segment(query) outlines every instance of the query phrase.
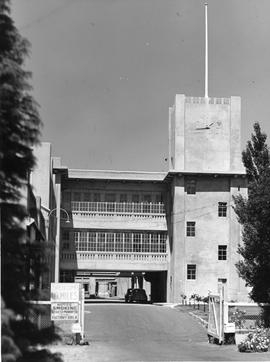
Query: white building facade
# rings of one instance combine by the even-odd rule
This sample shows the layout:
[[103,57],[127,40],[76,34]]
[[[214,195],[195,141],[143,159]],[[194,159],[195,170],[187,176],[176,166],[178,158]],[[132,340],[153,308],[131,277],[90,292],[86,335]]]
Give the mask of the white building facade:
[[[142,172],[75,170],[61,165],[60,159],[54,159],[51,167],[54,175],[57,225],[55,247],[55,281],[72,282],[76,281],[83,284],[88,296],[124,296],[127,288],[136,286],[145,288],[150,299],[156,301],[179,302],[184,295],[188,297],[194,293],[206,297],[209,291],[216,292],[220,283],[226,284],[227,300],[243,300],[247,298],[247,291],[235,268],[235,263],[240,259],[237,251],[238,245],[241,241],[241,230],[233,210],[233,196],[240,193],[245,195],[247,191],[245,175],[241,162],[240,140],[241,136],[241,102],[239,97],[223,98],[204,98],[176,95],[174,106],[169,109],[169,172]],[[63,210],[68,211],[69,219],[67,221]],[[39,174],[42,180],[42,168]]]

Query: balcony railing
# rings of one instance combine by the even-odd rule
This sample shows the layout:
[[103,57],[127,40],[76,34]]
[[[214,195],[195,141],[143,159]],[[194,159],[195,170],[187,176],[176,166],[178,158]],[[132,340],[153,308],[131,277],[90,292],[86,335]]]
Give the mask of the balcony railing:
[[78,260],[84,260],[95,261],[99,260],[112,261],[130,261],[147,262],[154,263],[167,262],[167,253],[129,253],[121,252],[117,253],[103,252],[92,252],[81,251],[77,252],[65,252],[61,253],[61,261]]
[[163,203],[129,203],[107,202],[85,202],[73,201],[71,204],[72,212],[75,214],[80,214],[89,215],[93,214],[108,215],[128,215],[151,216],[156,217],[165,216],[165,209]]

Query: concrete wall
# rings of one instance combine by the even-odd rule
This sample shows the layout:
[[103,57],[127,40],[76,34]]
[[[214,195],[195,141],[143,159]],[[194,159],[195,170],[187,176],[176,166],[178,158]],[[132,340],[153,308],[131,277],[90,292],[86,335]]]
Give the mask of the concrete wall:
[[170,115],[170,129],[169,136],[170,140],[169,149],[169,154],[173,161],[170,165],[170,169],[178,171],[192,171],[196,172],[209,171],[223,172],[234,171],[238,172],[243,171],[240,146],[241,142],[240,126],[241,118],[241,101],[240,97],[223,98],[210,98],[207,102],[205,98],[195,97],[185,97],[184,95],[178,94],[175,99],[175,105],[171,108]]
[[49,208],[51,207],[50,203],[51,187],[52,172],[51,165],[51,144],[45,142],[34,148],[34,154],[37,160],[36,165],[31,175],[31,183],[33,186],[34,192],[36,195],[41,197],[41,201],[43,206]]
[[[169,297],[170,301],[179,302],[181,294],[189,296],[195,293],[203,296],[207,296],[209,290],[216,293],[218,285],[218,278],[227,279],[227,291],[229,300],[239,300],[239,295],[242,295],[241,299],[246,298],[247,291],[238,277],[235,265],[239,258],[237,251],[237,247],[241,240],[240,228],[232,207],[233,203],[232,196],[239,193],[246,193],[246,188],[245,179],[240,177],[206,175],[204,176],[194,176],[197,182],[197,190],[195,195],[187,194],[185,190],[185,176],[175,176],[172,186],[174,200],[171,218],[173,226],[172,231],[173,244],[171,256],[170,271],[170,277],[171,281]],[[195,264],[197,269],[195,280],[187,279],[187,264]],[[218,202],[227,202],[227,217],[218,217]],[[186,236],[186,221],[195,221],[195,236]],[[227,260],[218,260],[218,245],[227,245]]]
[[49,219],[49,211],[56,207],[56,200],[54,178],[52,170],[51,143],[43,142],[38,146],[34,148],[34,155],[36,158],[36,165],[30,176],[31,182],[34,191],[36,196],[40,197],[41,201],[41,210],[45,220],[46,236],[47,241],[49,245],[48,250],[47,260],[49,268],[48,272],[50,281],[54,281],[55,267],[55,251],[54,246],[56,235],[56,218],[52,216]]

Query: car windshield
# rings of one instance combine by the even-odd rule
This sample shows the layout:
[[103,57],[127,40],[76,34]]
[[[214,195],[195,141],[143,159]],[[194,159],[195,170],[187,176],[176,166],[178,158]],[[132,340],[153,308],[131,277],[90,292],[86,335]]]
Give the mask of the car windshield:
[[141,289],[135,289],[133,292],[137,294],[140,293],[144,294],[145,292],[145,290]]

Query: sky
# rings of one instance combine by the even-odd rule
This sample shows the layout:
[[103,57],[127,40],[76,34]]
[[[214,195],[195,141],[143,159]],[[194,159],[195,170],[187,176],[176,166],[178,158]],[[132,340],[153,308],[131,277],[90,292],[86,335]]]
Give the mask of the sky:
[[[168,166],[165,160],[168,152],[168,108],[173,105],[176,93],[190,96],[204,96],[204,1],[197,0],[12,0],[12,15],[19,32],[31,42],[30,56],[25,67],[32,72],[33,95],[40,106],[39,110],[43,124],[42,141],[51,143],[54,156],[61,157],[63,165],[73,168],[146,171],[166,171]],[[254,122],[258,121],[270,138],[270,116],[268,108],[270,93],[270,19],[270,0],[208,0],[209,66],[209,96],[216,97],[242,96],[242,150],[251,134]]]

